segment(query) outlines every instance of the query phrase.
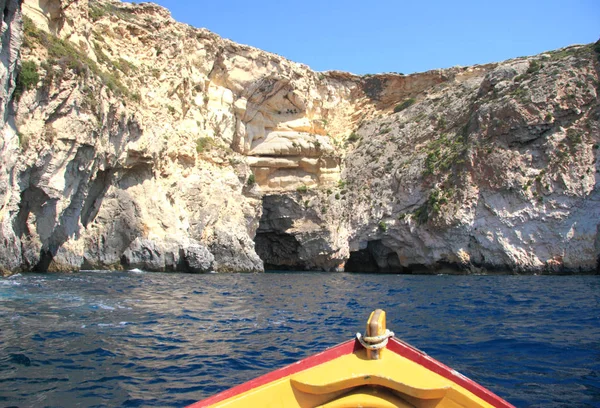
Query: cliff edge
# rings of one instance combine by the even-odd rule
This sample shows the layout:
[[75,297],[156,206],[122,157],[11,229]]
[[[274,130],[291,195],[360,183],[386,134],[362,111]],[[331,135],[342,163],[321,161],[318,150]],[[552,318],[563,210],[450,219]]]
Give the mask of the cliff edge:
[[599,72],[600,45],[581,45],[493,64],[437,70],[412,75],[386,74],[359,76],[342,72],[313,72],[309,67],[174,21],[166,9],[150,3],[132,4],[111,0],[6,0],[4,6],[0,78],[2,141],[0,145],[0,265],[4,272],[139,268],[147,270],[198,272],[257,271],[277,269],[414,272],[501,270],[535,273],[595,272],[600,252],[599,153],[600,133]]

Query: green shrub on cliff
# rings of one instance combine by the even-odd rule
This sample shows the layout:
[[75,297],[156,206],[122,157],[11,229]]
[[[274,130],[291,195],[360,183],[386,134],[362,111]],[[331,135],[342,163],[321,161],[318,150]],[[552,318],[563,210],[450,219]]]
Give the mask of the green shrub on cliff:
[[540,63],[539,65],[539,62],[535,60],[531,60],[533,61],[530,61],[529,66],[526,72],[531,75],[536,73],[539,72],[542,67]]
[[399,104],[394,107],[394,113],[396,113],[400,112],[413,105],[416,101],[416,99],[414,98],[410,98]]
[[438,139],[431,141],[427,147],[427,155],[424,164],[424,176],[433,175],[444,173],[451,169],[455,165],[460,164],[465,159],[462,159],[467,148],[463,137],[456,135],[452,138],[447,134],[442,134]]
[[206,150],[207,150],[207,148],[211,147],[213,143],[213,140],[209,137],[201,137],[196,140],[196,149],[197,153],[201,153]]
[[15,89],[14,93],[14,97],[18,100],[22,95],[26,91],[35,87],[39,81],[40,77],[38,72],[38,68],[36,63],[32,61],[24,61],[22,64],[21,70],[17,76]]
[[35,24],[29,17],[23,16],[23,47],[31,48],[33,44],[39,37],[39,33]]
[[453,195],[453,191],[445,191],[437,189],[431,190],[427,200],[418,208],[414,212],[414,217],[419,224],[424,224],[428,221],[430,216],[434,216],[440,213],[442,206],[448,203],[448,199]]
[[348,136],[347,141],[350,142],[354,142],[358,140],[359,140],[359,136],[355,133],[357,132],[353,132]]

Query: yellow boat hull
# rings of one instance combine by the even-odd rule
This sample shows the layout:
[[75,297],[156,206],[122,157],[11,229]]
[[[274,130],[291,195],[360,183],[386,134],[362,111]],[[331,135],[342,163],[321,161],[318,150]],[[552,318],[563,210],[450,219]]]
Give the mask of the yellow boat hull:
[[[194,408],[207,407],[323,407],[334,408],[357,407],[415,407],[419,408],[494,407],[514,407],[483,387],[411,346],[394,338],[390,338],[385,347],[376,351],[366,350],[358,340],[346,342],[313,356],[250,381],[190,406]],[[385,313],[383,323],[380,327],[385,331]]]

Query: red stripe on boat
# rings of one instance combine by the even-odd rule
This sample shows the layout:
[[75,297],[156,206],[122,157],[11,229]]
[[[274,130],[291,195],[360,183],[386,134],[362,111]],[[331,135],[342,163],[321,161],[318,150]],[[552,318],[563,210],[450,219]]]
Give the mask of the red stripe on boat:
[[[351,340],[290,365],[271,372],[191,405],[186,408],[198,408],[210,406],[282,378],[289,376],[362,349],[360,343],[355,340]],[[467,390],[488,403],[498,408],[515,408],[514,406],[475,382],[410,345],[391,337],[386,348],[453,382]]]
[[434,359],[421,351],[406,343],[400,341],[391,337],[386,348],[420,365],[429,370],[438,374],[462,387],[493,406],[500,408],[515,408],[514,406],[480,385],[449,367]]
[[333,360],[344,355],[351,354],[355,351],[363,348],[356,340],[350,340],[326,350],[320,353],[287,366],[276,370],[227,390],[201,401],[194,403],[186,408],[196,408],[207,407],[235,396],[288,376]]

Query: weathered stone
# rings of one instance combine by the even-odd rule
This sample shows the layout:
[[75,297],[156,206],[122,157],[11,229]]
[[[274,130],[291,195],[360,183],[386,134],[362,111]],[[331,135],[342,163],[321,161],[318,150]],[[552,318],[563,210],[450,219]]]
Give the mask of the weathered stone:
[[[306,66],[174,21],[166,9],[149,3],[132,4],[106,0],[24,0],[23,9],[41,32],[22,43],[19,2],[5,0],[0,55],[0,267],[3,271],[138,267],[146,270],[218,271],[263,271],[263,265],[339,271],[346,262],[379,271],[431,271],[452,266],[467,271],[481,267],[557,273],[596,270],[598,261],[600,204],[597,179],[598,165],[599,117],[597,56],[590,46],[577,46],[538,56],[472,67],[435,70],[413,75],[385,74],[362,77],[342,72],[315,73]],[[13,99],[19,56],[36,66],[41,80]],[[57,36],[74,46],[65,56],[52,56],[36,36]]]
[[123,253],[121,262],[126,268],[131,269],[136,268],[149,271],[176,271],[179,259],[179,245],[169,242],[158,242],[146,239],[136,238]]
[[210,251],[205,246],[197,244],[187,245],[181,250],[183,259],[185,263],[185,270],[189,272],[198,273],[203,273],[212,271],[214,263],[214,257]]
[[0,0],[0,7],[2,14],[2,23],[0,29],[0,269],[13,272],[20,270],[23,263],[20,238],[14,229],[14,220],[19,211],[20,196],[14,170],[18,165],[18,149],[19,141],[15,127],[10,115],[13,104],[12,97],[14,93],[19,64],[20,49],[23,38],[20,4],[19,0]]
[[486,74],[481,84],[479,94],[484,95],[489,92],[500,83],[504,83],[506,86],[506,81],[508,81],[519,75],[525,74],[529,66],[529,61],[525,60],[518,60],[511,63],[506,63],[498,65],[497,67]]
[[245,234],[240,234],[234,235],[231,230],[217,229],[214,234],[208,241],[208,247],[211,253],[214,254],[214,270],[222,272],[260,272],[264,271],[263,262],[259,257],[254,250],[254,242]]

